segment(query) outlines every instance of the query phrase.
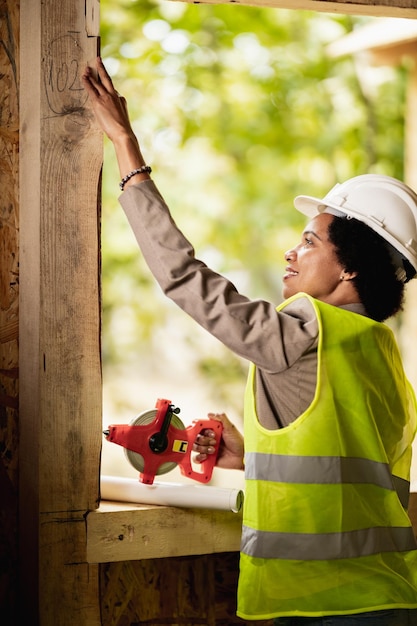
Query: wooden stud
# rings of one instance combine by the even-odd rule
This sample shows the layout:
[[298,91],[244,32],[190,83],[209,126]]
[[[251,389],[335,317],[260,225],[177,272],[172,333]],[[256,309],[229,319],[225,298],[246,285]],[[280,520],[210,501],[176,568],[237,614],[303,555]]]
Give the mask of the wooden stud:
[[21,272],[20,325],[20,487],[21,605],[28,623],[69,625],[87,623],[81,615],[88,616],[88,624],[99,624],[98,568],[86,563],[85,514],[98,505],[101,434],[101,397],[98,198],[102,155],[101,135],[94,128],[80,77],[87,62],[97,55],[97,38],[87,36],[84,0],[41,1],[21,0],[21,44],[20,174],[21,196],[20,260]]

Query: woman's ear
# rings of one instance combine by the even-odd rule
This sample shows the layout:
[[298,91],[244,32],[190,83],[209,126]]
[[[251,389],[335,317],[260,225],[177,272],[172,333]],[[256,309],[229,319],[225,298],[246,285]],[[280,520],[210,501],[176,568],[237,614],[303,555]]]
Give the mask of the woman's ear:
[[353,271],[355,272],[348,272],[347,270],[343,270],[341,274],[340,279],[342,281],[349,281],[357,277],[358,273],[359,272]]

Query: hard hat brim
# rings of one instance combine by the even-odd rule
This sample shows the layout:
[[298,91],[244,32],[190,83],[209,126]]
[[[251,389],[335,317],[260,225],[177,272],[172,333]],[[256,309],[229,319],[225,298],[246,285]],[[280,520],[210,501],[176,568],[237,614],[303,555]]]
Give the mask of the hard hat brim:
[[336,205],[331,202],[325,202],[323,198],[317,198],[312,196],[300,195],[294,199],[294,205],[297,210],[308,217],[313,217],[323,212],[327,209],[333,209],[335,215],[345,215],[347,214]]

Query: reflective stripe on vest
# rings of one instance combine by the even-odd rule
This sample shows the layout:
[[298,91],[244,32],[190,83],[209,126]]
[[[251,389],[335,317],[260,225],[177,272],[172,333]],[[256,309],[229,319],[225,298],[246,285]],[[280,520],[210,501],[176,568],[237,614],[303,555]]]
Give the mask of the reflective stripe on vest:
[[408,507],[410,482],[406,480],[392,475],[388,464],[361,458],[343,457],[333,457],[327,456],[317,457],[282,455],[273,455],[250,452],[245,455],[246,478],[250,480],[256,479],[266,481],[289,483],[318,484],[365,483],[371,483],[386,489],[395,490],[404,508]]
[[416,541],[412,529],[408,527],[381,527],[337,533],[308,534],[304,533],[283,533],[259,531],[244,526],[242,530],[242,544],[244,548],[244,553],[250,556],[265,559],[276,558],[298,560],[327,560],[360,557],[389,552],[404,552],[416,549]]

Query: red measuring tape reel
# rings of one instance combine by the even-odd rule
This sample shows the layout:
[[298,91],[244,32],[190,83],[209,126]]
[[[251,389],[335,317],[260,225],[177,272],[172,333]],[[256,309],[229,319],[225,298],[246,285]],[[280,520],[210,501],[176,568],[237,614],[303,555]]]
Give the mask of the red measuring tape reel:
[[219,442],[223,427],[221,421],[208,419],[196,420],[186,429],[178,416],[180,409],[173,406],[169,400],[159,398],[156,403],[156,409],[145,411],[134,418],[130,424],[112,425],[104,432],[106,439],[125,448],[125,455],[132,466],[139,471],[139,481],[146,484],[152,484],[156,475],[164,474],[172,470],[178,465],[183,475],[202,483],[206,483],[211,479],[213,470],[217,459],[217,453],[208,456],[207,460],[199,464],[200,472],[193,468],[191,457],[193,450],[193,444],[198,434],[205,429],[210,429],[214,431]]

